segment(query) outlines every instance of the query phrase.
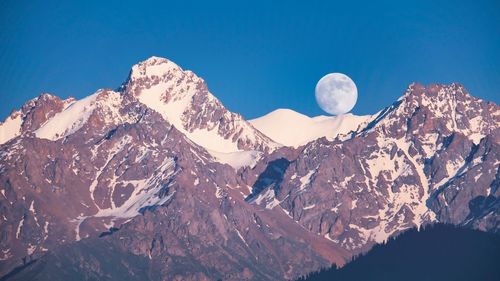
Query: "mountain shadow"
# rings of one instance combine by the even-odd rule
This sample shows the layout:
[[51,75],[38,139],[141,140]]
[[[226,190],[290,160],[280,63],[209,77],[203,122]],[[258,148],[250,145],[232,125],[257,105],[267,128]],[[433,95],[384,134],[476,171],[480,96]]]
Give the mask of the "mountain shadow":
[[284,174],[290,163],[289,159],[283,158],[279,158],[269,162],[266,168],[258,177],[256,181],[252,187],[252,193],[245,198],[246,201],[249,201],[259,194],[261,191],[270,186],[273,185],[273,188],[277,188],[282,183]]

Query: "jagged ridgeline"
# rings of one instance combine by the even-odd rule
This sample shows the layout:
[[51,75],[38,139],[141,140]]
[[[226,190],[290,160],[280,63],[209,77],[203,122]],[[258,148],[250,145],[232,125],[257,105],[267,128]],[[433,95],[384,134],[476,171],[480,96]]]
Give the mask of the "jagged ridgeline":
[[335,264],[341,267],[354,257],[407,230],[437,223],[446,223],[489,232],[498,232],[500,165],[500,110],[498,105],[473,97],[460,84],[423,86],[414,82],[394,104],[371,116],[308,117],[293,111],[281,109],[251,121],[227,109],[211,92],[203,79],[164,58],[153,57],[132,67],[126,81],[115,90],[102,89],[82,99],[62,99],[46,93],[27,102],[0,124],[0,274],[7,280],[26,277],[42,280],[71,279],[128,280],[274,280],[293,279]]

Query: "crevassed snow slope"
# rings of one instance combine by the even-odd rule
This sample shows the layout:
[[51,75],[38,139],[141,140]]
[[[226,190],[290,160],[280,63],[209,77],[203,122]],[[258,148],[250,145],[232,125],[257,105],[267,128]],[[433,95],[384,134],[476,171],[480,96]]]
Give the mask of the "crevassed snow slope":
[[360,125],[365,123],[369,120],[371,116],[357,116],[350,113],[338,116],[318,116],[312,118],[289,109],[278,109],[266,115],[249,121],[255,128],[273,140],[285,146],[298,147],[319,138],[324,137],[330,140],[341,134],[346,134],[357,129]]

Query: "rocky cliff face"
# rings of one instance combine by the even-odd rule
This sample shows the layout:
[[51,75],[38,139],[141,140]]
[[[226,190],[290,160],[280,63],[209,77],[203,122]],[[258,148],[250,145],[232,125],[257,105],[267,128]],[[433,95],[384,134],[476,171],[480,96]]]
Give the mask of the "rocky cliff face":
[[[499,228],[499,172],[500,110],[498,105],[473,98],[459,84],[422,86],[414,83],[400,99],[348,134],[342,134],[333,140],[318,139],[298,148],[281,146],[257,130],[238,114],[228,111],[210,92],[202,79],[165,59],[154,57],[134,66],[126,82],[117,90],[101,90],[81,100],[65,100],[46,94],[28,102],[1,124],[0,167],[0,234],[0,275],[9,274],[7,279],[38,278],[52,280],[79,277],[114,280],[120,277],[112,272],[129,272],[130,280],[149,278],[153,280],[264,280],[291,279],[332,263],[342,265],[354,255],[407,229],[431,223],[444,222],[497,232]],[[109,249],[120,261],[110,262],[100,249]]]

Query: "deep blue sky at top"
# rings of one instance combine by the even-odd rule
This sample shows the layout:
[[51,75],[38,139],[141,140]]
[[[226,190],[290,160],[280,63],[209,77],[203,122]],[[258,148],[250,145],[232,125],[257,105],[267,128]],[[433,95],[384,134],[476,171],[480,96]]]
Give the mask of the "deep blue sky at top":
[[412,80],[424,83],[448,83],[456,81],[465,85],[473,95],[499,103],[500,99],[500,1],[267,1],[78,1],[27,1],[5,0],[0,2],[0,119],[4,119],[13,108],[18,108],[27,100],[47,91],[62,97],[73,96],[80,98],[92,93],[99,88],[117,88],[126,77],[132,65],[153,55],[167,57],[186,69],[192,70],[207,81],[209,88],[230,110],[242,113],[249,120],[278,108],[290,108],[311,116],[323,114],[314,99],[314,86],[322,76],[330,72],[341,72],[350,76],[357,84],[359,93],[358,102],[353,111],[356,115],[374,113],[398,98]]

